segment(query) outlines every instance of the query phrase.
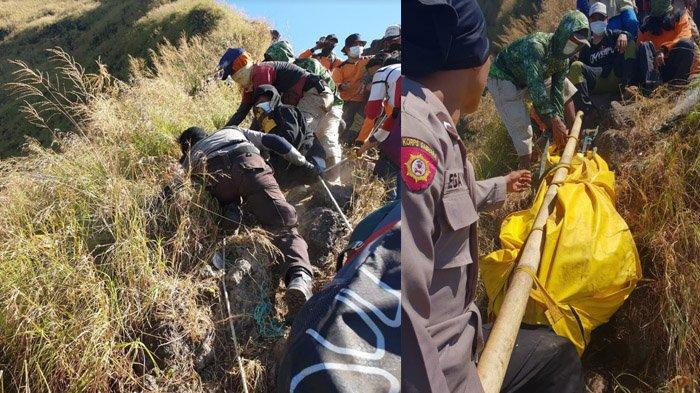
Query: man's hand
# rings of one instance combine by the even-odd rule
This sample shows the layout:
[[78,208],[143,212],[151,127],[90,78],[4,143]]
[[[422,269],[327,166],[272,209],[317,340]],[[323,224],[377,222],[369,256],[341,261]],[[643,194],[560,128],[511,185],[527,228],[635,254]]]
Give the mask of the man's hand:
[[626,34],[620,34],[617,40],[616,49],[617,47],[618,52],[623,53],[626,51],[628,43],[628,39]]
[[656,67],[659,68],[665,65],[665,56],[664,52],[661,52],[661,51],[657,53],[654,62]]
[[323,172],[320,167],[309,161],[305,161],[307,162],[303,165],[303,167],[308,174],[314,176],[320,176]]
[[507,190],[509,193],[516,192],[520,192],[524,191],[529,188],[532,180],[532,176],[530,170],[517,170],[509,173],[506,177]]
[[353,154],[355,158],[360,158],[369,150],[377,145],[379,143],[368,140],[367,141],[363,143],[360,147],[354,148],[353,149],[352,154]]
[[569,131],[563,121],[558,116],[554,116],[551,121],[552,125],[552,132],[554,143],[558,146],[564,146],[566,142],[566,139],[569,133]]

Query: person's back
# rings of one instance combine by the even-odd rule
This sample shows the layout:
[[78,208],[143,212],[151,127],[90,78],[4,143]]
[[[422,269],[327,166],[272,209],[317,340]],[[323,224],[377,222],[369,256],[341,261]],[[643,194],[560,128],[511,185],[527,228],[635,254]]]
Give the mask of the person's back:
[[678,41],[685,40],[692,40],[692,32],[689,22],[689,16],[685,10],[676,10],[657,16],[652,15],[648,17],[640,28],[639,42],[652,42],[657,50],[661,50],[665,48],[669,50],[673,48]]
[[337,86],[333,80],[331,71],[329,71],[328,67],[324,66],[321,61],[314,57],[308,57],[304,58],[295,59],[294,64],[305,70],[311,74],[319,76],[328,86],[334,94],[334,99],[333,106],[343,106],[343,101],[338,92]]
[[293,49],[291,45],[288,41],[281,40],[273,43],[269,46],[264,55],[264,61],[274,61],[291,62],[295,59]]
[[552,33],[537,32],[517,39],[502,50],[497,56],[490,69],[489,76],[493,78],[508,80],[520,88],[528,87],[528,80],[538,73],[537,77],[543,80],[560,70],[564,69],[568,64],[568,59],[554,59],[551,49]]
[[[688,84],[691,69],[695,60],[695,51],[697,47],[693,40],[689,12],[683,7],[675,7],[670,0],[657,0],[651,2],[650,14],[640,28],[639,40],[641,44],[640,49],[646,53],[653,53],[654,65],[658,70],[662,81],[681,86]],[[647,47],[651,44],[652,48]]]

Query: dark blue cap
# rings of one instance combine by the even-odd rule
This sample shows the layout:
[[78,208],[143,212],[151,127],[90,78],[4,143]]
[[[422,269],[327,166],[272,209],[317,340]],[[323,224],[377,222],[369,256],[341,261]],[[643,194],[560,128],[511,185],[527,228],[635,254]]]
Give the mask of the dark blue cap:
[[482,12],[475,0],[402,0],[402,73],[410,77],[418,77],[442,70],[473,68],[484,64],[489,54],[489,41],[486,35],[486,23]]
[[222,80],[224,80],[230,76],[231,72],[231,66],[236,59],[244,53],[244,50],[241,48],[228,48],[224,54],[220,59],[218,67],[223,70]]

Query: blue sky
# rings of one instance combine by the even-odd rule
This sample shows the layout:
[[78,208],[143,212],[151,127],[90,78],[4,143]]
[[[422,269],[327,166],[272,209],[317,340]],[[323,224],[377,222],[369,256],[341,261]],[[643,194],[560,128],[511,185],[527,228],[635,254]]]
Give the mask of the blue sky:
[[254,19],[263,19],[280,32],[282,36],[291,42],[297,55],[304,50],[312,47],[320,36],[335,33],[339,39],[339,43],[336,47],[335,53],[343,58],[341,51],[345,37],[353,33],[360,33],[364,39],[370,43],[372,39],[381,38],[388,25],[400,23],[400,0],[266,0],[226,0],[225,2],[232,5]]

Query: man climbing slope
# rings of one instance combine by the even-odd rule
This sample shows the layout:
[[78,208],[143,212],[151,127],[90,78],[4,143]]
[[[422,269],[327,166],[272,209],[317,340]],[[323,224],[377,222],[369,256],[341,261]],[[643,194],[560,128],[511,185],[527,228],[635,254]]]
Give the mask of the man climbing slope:
[[342,152],[338,140],[337,130],[332,122],[322,120],[328,117],[335,99],[333,92],[320,76],[311,74],[300,67],[291,63],[275,61],[256,63],[249,54],[240,48],[229,48],[221,58],[218,66],[223,80],[230,76],[244,91],[243,98],[237,110],[226,125],[239,125],[246,117],[254,105],[252,93],[258,87],[265,84],[272,85],[276,88],[281,96],[282,103],[298,107],[303,112],[308,127],[319,139],[328,154],[328,166],[333,165],[341,160]]
[[487,87],[493,98],[499,114],[512,140],[518,156],[520,168],[529,168],[532,160],[533,134],[530,118],[525,99],[529,97],[539,118],[551,129],[554,141],[562,147],[569,130],[563,120],[566,120],[569,126],[574,122],[575,109],[572,99],[577,89],[566,78],[569,71],[570,60],[584,45],[588,46],[589,27],[587,17],[579,11],[568,11],[553,34],[537,32],[517,39],[500,52],[493,63],[489,72]]
[[276,135],[269,135],[233,126],[228,127],[209,135],[202,129],[197,127],[188,128],[180,135],[179,142],[183,156],[180,162],[186,171],[203,184],[222,207],[224,218],[222,225],[236,228],[241,222],[241,205],[255,216],[262,226],[274,235],[274,244],[281,250],[283,267],[282,273],[286,288],[285,300],[288,306],[290,315],[294,315],[312,295],[312,268],[309,261],[307,245],[297,230],[297,215],[295,209],[287,202],[274,177],[272,170],[261,156],[260,149],[273,151],[286,159],[294,165],[306,167],[312,172],[314,165],[309,162],[283,138]]
[[[309,161],[314,163],[316,168],[325,168],[325,151],[313,133],[308,130],[302,113],[298,108],[290,105],[282,104],[280,96],[273,85],[261,85],[252,94],[256,106],[253,110],[256,121],[257,130],[267,134],[279,136],[283,138]],[[305,166],[297,166],[290,162],[282,155],[272,152],[268,161],[276,174],[276,178],[281,188],[285,189],[303,184],[313,184],[318,180],[309,172]]]
[[[450,1],[406,0],[402,4],[403,39],[401,123],[401,174],[404,185],[402,194],[401,279],[402,393],[478,393],[483,391],[476,369],[476,362],[483,345],[481,316],[474,302],[478,279],[478,263],[477,212],[500,205],[508,192],[521,192],[529,186],[531,175],[526,169],[503,176],[476,182],[473,165],[467,160],[465,145],[456,132],[455,121],[478,108],[489,68],[489,43],[486,35],[484,18],[475,0]],[[503,386],[503,392],[579,393],[583,391],[580,360],[574,346],[566,340],[545,329],[520,329]]]

